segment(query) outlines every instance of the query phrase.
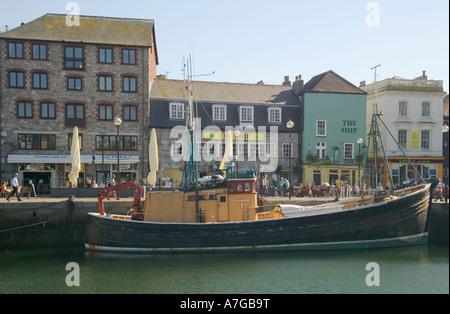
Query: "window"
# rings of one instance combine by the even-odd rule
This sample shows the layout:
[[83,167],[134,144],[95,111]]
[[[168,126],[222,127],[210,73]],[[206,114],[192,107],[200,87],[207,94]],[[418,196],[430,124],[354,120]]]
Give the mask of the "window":
[[316,136],[326,136],[326,121],[324,120],[317,120],[316,123]]
[[123,115],[124,121],[137,121],[137,107],[134,105],[125,105],[123,108]]
[[421,149],[424,150],[429,150],[430,148],[430,131],[426,130],[422,130],[424,131],[421,131]]
[[406,149],[407,147],[407,130],[399,130],[398,133],[398,142],[401,148]]
[[[72,145],[73,137],[73,133],[69,133],[68,136],[68,149],[70,152]],[[78,140],[79,138],[79,144],[80,150],[83,150],[83,134],[79,133]]]
[[113,120],[113,109],[112,105],[99,105],[99,120]]
[[353,143],[345,143],[344,146],[344,159],[352,159],[354,158],[354,154]]
[[69,127],[84,127],[85,125],[85,112],[84,105],[80,104],[67,104],[66,107],[66,126]]
[[429,117],[430,115],[430,102],[422,102],[422,116],[424,116]]
[[84,66],[84,62],[83,49],[82,47],[74,47],[69,46],[65,47],[65,69],[76,70],[83,70]]
[[21,150],[56,150],[56,135],[42,134],[18,134],[18,149]]
[[11,71],[10,73],[9,71],[9,87],[14,88],[24,88],[25,83],[24,78],[24,73],[22,72]]
[[36,89],[47,89],[48,87],[48,77],[47,73],[38,72],[34,72],[36,73],[33,73],[33,88]]
[[101,91],[112,91],[113,89],[113,81],[112,76],[102,75],[98,77],[98,85],[99,83],[98,90]]
[[18,118],[32,118],[33,116],[33,114],[32,103],[27,101],[21,101],[17,103],[17,108]]
[[37,44],[33,44],[32,47],[32,58],[35,60],[47,60],[47,46],[45,45]]
[[172,143],[171,152],[171,156],[174,157],[179,157],[183,156],[183,142],[181,141],[175,141],[173,142]]
[[399,116],[402,117],[406,117],[407,115],[407,102],[399,102]]
[[124,64],[135,65],[136,63],[136,50],[132,49],[123,49],[122,52],[122,63]]
[[137,81],[136,77],[123,77],[123,91],[126,92],[136,92],[137,90]]
[[99,63],[112,64],[113,62],[113,52],[111,48],[99,48]]
[[73,77],[69,77],[67,80],[67,89],[70,90],[78,90],[78,91],[82,90],[82,78]]
[[170,119],[184,119],[184,104],[182,103],[170,103]]
[[292,144],[293,143],[283,143],[282,146],[282,157],[285,158],[291,158],[293,157]]
[[325,159],[326,157],[326,143],[324,142],[317,142],[316,145],[316,157],[319,159]]
[[226,110],[227,107],[224,105],[214,105],[213,104],[212,109],[213,120],[218,121],[226,121],[227,117]]
[[240,109],[240,122],[243,123],[253,123],[253,107],[245,106],[241,106]]
[[121,146],[123,151],[137,151],[138,149],[138,144],[137,146],[138,141],[138,137],[136,136],[121,136],[120,138]]
[[56,117],[56,106],[54,103],[48,102],[42,102],[40,105],[41,118],[44,119],[55,119]]
[[281,113],[281,108],[269,108],[268,111],[268,119],[269,123],[281,123],[282,121],[282,116],[281,118],[282,111]]
[[9,43],[8,46],[8,56],[9,58],[13,58],[22,59],[23,57],[23,44],[21,43]]

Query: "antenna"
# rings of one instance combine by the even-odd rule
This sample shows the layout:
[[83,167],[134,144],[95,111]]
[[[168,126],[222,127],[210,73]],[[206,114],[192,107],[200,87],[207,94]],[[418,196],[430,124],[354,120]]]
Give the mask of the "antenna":
[[375,90],[375,96],[376,112],[374,113],[379,114],[378,105],[378,96],[377,79],[377,68],[381,66],[381,64],[378,65],[370,69],[373,70],[375,70],[374,74]]

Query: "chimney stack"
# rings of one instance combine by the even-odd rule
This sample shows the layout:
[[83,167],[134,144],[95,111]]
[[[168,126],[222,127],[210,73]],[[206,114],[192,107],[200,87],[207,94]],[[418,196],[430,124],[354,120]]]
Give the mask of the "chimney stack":
[[281,84],[284,86],[291,86],[291,81],[289,80],[289,76],[284,76],[284,82]]
[[296,76],[296,81],[293,83],[292,88],[296,96],[301,96],[304,90],[304,82],[301,78],[303,77],[300,75],[298,76]]
[[366,85],[366,81],[361,81],[360,83],[360,87],[362,87]]

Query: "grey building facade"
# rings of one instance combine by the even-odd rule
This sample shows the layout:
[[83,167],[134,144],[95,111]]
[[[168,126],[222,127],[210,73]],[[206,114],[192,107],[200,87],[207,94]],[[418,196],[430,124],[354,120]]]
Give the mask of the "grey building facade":
[[[233,141],[234,170],[243,173],[247,171],[288,176],[291,166],[298,166],[300,154],[299,147],[300,135],[303,127],[301,90],[304,82],[299,80],[293,84],[277,85],[222,83],[196,81],[190,87],[186,81],[161,79],[154,80],[151,91],[149,127],[156,129],[158,138],[160,169],[160,174],[163,181],[170,181],[176,185],[181,181],[183,162],[189,149],[183,140],[182,131],[187,127],[186,117],[190,89],[193,94],[193,105],[200,131],[195,149],[200,175],[204,176],[214,174],[223,158],[228,131],[232,131]],[[291,129],[286,128],[289,120],[295,124]],[[294,185],[298,180],[298,176],[294,174]]]

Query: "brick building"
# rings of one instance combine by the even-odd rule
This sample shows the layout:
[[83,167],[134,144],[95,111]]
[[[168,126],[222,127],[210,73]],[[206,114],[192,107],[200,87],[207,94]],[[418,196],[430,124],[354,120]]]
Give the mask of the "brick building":
[[[121,181],[129,179],[140,181],[148,175],[147,151],[149,134],[147,130],[148,120],[150,85],[155,76],[158,57],[156,46],[154,20],[80,16],[78,26],[68,23],[65,15],[49,14],[0,35],[0,174],[1,180],[8,180],[14,172],[19,172],[21,182],[32,180],[39,194],[48,194],[50,188],[64,185],[70,168],[70,151],[73,128],[77,125],[80,135],[82,169],[80,175],[82,185],[93,178],[100,182],[117,173],[117,143],[119,141]],[[117,127],[113,124],[116,116],[122,117],[123,123],[119,129],[120,135],[117,142]]]

